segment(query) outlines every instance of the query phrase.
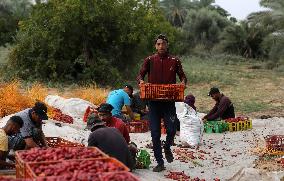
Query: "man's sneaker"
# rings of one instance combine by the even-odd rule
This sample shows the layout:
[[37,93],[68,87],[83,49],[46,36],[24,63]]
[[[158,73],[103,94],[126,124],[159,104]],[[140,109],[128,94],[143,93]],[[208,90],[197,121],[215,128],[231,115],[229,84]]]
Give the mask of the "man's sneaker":
[[153,172],[160,172],[166,169],[163,164],[158,164],[157,166],[153,168]]
[[173,162],[174,158],[170,148],[168,148],[168,149],[164,147],[164,149],[165,157],[168,163],[169,163]]

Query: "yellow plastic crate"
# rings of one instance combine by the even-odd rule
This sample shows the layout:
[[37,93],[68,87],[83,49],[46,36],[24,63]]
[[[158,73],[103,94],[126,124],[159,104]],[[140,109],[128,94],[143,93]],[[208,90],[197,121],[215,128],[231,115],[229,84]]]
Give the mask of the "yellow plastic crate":
[[253,120],[249,119],[247,121],[246,119],[247,129],[252,129],[252,121]]
[[228,122],[229,127],[229,131],[232,132],[236,131],[240,131],[240,127],[241,129],[239,122],[230,122],[232,123]]

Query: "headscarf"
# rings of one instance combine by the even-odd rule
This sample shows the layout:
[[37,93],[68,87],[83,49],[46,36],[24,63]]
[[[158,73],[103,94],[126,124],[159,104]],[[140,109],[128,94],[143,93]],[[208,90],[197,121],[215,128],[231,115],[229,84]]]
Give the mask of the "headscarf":
[[190,94],[186,96],[184,102],[185,103],[189,105],[191,107],[196,111],[196,108],[194,104],[195,104],[195,97],[191,94]]

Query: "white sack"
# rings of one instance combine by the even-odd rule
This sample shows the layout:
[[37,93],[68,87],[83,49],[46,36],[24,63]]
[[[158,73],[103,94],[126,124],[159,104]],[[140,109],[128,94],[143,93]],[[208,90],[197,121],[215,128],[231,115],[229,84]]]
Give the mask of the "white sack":
[[79,98],[72,98],[66,99],[62,97],[55,95],[48,95],[45,100],[45,101],[48,105],[61,110],[63,114],[69,115],[70,116],[75,119],[82,119],[88,106],[95,107],[95,105],[90,102],[87,101]]
[[191,146],[197,146],[201,143],[203,134],[203,129],[204,129],[202,120],[198,116],[196,111],[185,103],[176,103],[176,110],[177,116],[180,122],[180,139],[181,141],[186,143]]

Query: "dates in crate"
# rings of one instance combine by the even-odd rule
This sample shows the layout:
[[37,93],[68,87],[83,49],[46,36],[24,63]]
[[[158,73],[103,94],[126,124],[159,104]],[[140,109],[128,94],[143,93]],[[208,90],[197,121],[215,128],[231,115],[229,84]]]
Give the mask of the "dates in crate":
[[79,172],[75,171],[74,173],[70,174],[65,174],[64,176],[60,176],[42,177],[38,177],[37,176],[36,181],[101,181],[100,176],[99,174],[95,174],[89,173]]
[[115,162],[110,161],[110,159],[91,159],[87,160],[72,160],[53,163],[39,163],[35,164],[31,163],[30,166],[32,170],[36,175],[37,176],[43,177],[50,176],[66,176],[71,174],[75,172],[75,171],[79,171],[83,173],[98,173],[107,172],[124,171],[125,167],[122,166],[124,165],[119,165]]
[[26,162],[32,162],[51,161],[66,160],[73,159],[94,158],[99,158],[105,156],[95,148],[74,147],[61,147],[59,148],[35,148],[28,150],[19,152],[19,155],[22,160]]

